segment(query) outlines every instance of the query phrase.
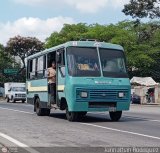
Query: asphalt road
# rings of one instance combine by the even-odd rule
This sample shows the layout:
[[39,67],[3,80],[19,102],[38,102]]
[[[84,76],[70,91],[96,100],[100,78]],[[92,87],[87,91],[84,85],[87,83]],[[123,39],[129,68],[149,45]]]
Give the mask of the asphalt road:
[[[122,117],[119,122],[111,122],[109,116],[107,112],[88,113],[86,117],[83,121],[79,122],[71,122],[67,121],[65,117],[65,113],[54,109],[49,117],[45,116],[39,117],[33,112],[33,106],[28,104],[16,103],[7,103],[0,101],[0,153],[1,153],[1,148],[5,149],[6,147],[10,149],[10,152],[31,152],[35,153],[66,152],[70,153],[74,152],[98,152],[108,152],[109,147],[133,147],[132,149],[136,147],[160,147],[160,106],[148,106],[132,105],[130,111],[124,112]],[[160,148],[158,151],[160,152]]]

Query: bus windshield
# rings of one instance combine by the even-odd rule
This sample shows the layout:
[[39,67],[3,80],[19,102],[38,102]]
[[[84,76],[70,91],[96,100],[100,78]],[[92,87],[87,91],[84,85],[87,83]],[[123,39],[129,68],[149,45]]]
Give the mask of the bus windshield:
[[99,49],[101,62],[103,74],[104,77],[121,77],[125,78],[128,77],[126,69],[125,61],[125,57],[123,52],[118,50],[114,50],[101,48]]
[[67,57],[68,63],[69,75],[74,76],[93,77],[97,77],[101,75],[100,73],[100,69],[98,55],[97,50],[96,48],[78,47],[69,47],[67,50]]
[[[101,76],[100,65],[98,57],[98,53],[96,48],[78,47],[69,47],[67,50],[67,57],[68,63],[69,75],[74,76],[80,76],[86,77],[90,76],[91,77],[97,77]],[[110,49],[100,48],[99,49],[100,59],[102,68],[103,76],[106,77],[113,77],[117,78],[120,77],[124,78],[128,77],[126,69],[125,60],[125,56],[123,51]]]

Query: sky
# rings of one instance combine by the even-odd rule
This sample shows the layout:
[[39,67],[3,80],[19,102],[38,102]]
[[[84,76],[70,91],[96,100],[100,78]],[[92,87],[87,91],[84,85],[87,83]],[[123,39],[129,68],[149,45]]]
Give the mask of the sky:
[[92,24],[97,23],[106,25],[112,23],[117,23],[120,21],[130,19],[130,17],[124,15],[121,11],[124,5],[130,1],[128,0],[0,0],[0,44],[6,45],[7,41],[12,37],[19,35],[24,36],[36,37],[42,41],[45,41],[46,38],[50,36],[51,33],[57,31],[59,32],[65,23],[70,24],[83,23]]

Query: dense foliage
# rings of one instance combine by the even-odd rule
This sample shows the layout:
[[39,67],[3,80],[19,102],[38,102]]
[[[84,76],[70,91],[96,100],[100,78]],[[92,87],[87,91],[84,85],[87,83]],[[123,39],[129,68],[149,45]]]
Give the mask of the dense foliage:
[[119,44],[123,46],[124,47],[127,58],[128,63],[128,67],[130,78],[134,76],[143,76],[141,77],[149,76],[153,77],[155,80],[160,81],[160,45],[159,40],[160,42],[160,22],[140,23],[142,24],[135,25],[135,22],[131,21],[124,21],[114,25],[113,24],[107,25],[98,25],[100,24],[87,25],[82,23],[70,25],[66,24],[59,33],[57,32],[52,33],[50,37],[46,39],[46,46],[44,47],[48,48],[52,47],[70,40],[80,40],[81,38],[92,39],[96,39],[100,41],[102,41]]
[[[144,77],[149,76],[153,77],[156,81],[160,82],[160,21],[154,21],[146,23],[142,23],[140,19],[145,18],[156,19],[160,19],[160,0],[130,0],[129,4],[124,5],[124,9],[122,11],[125,15],[129,15],[136,19],[136,21],[123,21],[116,24],[105,25],[95,24],[89,25],[82,23],[70,25],[66,23],[60,32],[53,32],[46,40],[45,44],[45,48],[49,48],[66,42],[68,41],[84,39],[96,39],[99,41],[103,41],[123,45],[127,59],[128,64],[128,68],[130,79],[134,76],[140,76]],[[36,38],[16,36],[16,37],[10,39],[7,44],[5,48],[0,44],[0,63],[1,71],[5,68],[12,68],[14,63],[15,68],[15,64],[12,58],[14,56],[18,56],[21,58],[23,65],[23,69],[25,66],[25,58],[29,55],[36,53],[43,49],[44,44]],[[6,79],[6,76],[1,76],[1,79]],[[22,79],[20,74],[17,80]]]
[[148,17],[152,19],[155,18],[160,18],[160,0],[130,0],[130,3],[125,5],[123,10],[121,11],[125,13],[125,15],[129,15],[133,17],[134,18],[141,18]]
[[[40,51],[43,50],[43,46],[44,44],[36,38],[30,37],[25,37],[17,36],[13,38],[10,38],[8,42],[7,41],[7,46],[3,47],[5,46],[0,45],[0,82],[6,82],[15,81],[17,82],[26,80],[25,69],[25,58],[30,55]],[[4,74],[4,69],[14,69],[12,68],[19,70],[17,74]],[[19,62],[18,64],[14,57],[19,57],[21,60],[20,64]],[[23,66],[21,66],[21,63],[23,63]]]
[[10,53],[10,55],[15,56],[21,57],[19,58],[21,59],[23,64],[23,69],[25,66],[25,59],[26,57],[42,50],[43,50],[43,43],[36,38],[34,37],[25,37],[17,36],[13,38],[10,38],[10,39],[7,43],[6,49],[5,47],[6,52]]
[[2,82],[2,83],[6,81],[10,80],[10,76],[8,76],[4,75],[4,69],[11,68],[13,67],[14,61],[12,57],[8,54],[6,54],[5,49],[5,47],[4,46],[0,44],[0,82]]

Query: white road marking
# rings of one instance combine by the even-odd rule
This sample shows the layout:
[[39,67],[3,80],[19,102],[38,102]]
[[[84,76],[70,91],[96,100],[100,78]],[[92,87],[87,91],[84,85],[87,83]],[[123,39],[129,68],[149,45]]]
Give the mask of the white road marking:
[[[137,119],[147,121],[156,122],[160,122],[160,120],[155,120],[144,118],[136,117],[132,116],[134,117],[130,116],[126,116],[124,115],[121,117],[132,119]],[[86,114],[89,114],[96,115],[96,114],[104,116],[104,115],[108,115],[106,114],[108,113],[98,112],[93,113],[89,112]]]
[[2,137],[6,139],[20,147],[28,147],[28,146],[24,144],[9,136],[0,132],[0,137]]
[[148,120],[151,121],[156,122],[160,122],[160,120]]
[[104,129],[118,132],[130,134],[140,136],[150,138],[160,140],[160,137],[150,136],[152,135],[147,135],[139,133],[136,133],[134,132],[121,130],[108,127],[100,126],[95,124],[85,123],[79,123],[84,125],[96,127]]
[[32,113],[24,111],[23,111],[12,109],[7,108],[3,107],[0,107],[0,109],[8,110],[18,112],[29,114],[33,114],[32,115],[36,113]]
[[31,153],[39,153],[39,152],[31,148],[25,144],[24,144],[17,140],[5,134],[0,132],[0,137],[2,137],[17,145],[19,147],[21,147],[26,150],[30,152]]

